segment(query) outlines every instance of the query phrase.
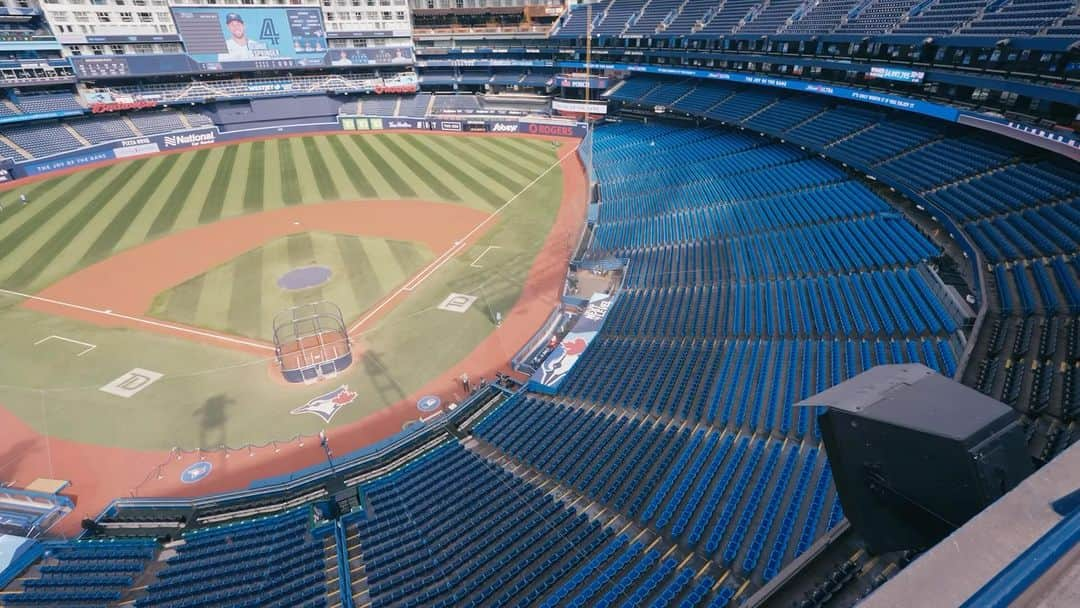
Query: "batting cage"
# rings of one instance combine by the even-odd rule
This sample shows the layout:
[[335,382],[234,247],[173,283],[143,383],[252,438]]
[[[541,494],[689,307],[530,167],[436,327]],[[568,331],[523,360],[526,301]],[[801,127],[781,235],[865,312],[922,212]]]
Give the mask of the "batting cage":
[[277,358],[284,377],[288,382],[313,382],[323,377],[332,376],[348,367],[352,360],[351,346],[340,308],[327,300],[295,306],[283,311],[274,317],[273,333]]

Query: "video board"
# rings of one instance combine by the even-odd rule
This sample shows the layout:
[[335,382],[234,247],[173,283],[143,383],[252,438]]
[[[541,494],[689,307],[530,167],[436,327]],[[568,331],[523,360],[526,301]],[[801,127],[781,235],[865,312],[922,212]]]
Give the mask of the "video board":
[[171,12],[186,53],[206,71],[269,69],[324,65],[328,50],[321,10],[318,6],[304,7],[214,7],[172,6]]

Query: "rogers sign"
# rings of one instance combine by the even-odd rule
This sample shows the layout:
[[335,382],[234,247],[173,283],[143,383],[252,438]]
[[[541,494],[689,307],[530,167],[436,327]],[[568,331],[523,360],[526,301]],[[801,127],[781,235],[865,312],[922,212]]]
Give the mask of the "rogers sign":
[[528,123],[528,133],[532,134],[571,137],[575,136],[574,129],[569,126]]

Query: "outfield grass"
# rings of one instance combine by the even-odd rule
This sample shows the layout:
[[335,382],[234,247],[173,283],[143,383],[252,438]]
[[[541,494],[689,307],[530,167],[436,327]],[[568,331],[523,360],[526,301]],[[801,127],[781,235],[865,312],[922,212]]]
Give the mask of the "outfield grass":
[[[495,312],[506,313],[519,298],[525,277],[554,222],[562,194],[562,172],[557,168],[540,177],[564,151],[547,141],[406,134],[368,134],[270,140],[162,156],[73,173],[0,194],[5,210],[0,219],[0,288],[34,291],[80,268],[148,240],[227,217],[331,200],[417,198],[492,211],[520,193],[479,241],[450,260],[360,338],[366,354],[332,385],[348,384],[359,398],[334,417],[333,427],[355,421],[409,395],[465,357],[493,330]],[[317,432],[324,425],[315,415],[291,416],[289,411],[327,389],[327,385],[282,386],[268,360],[191,341],[127,329],[108,328],[25,310],[17,298],[0,295],[0,335],[4,335],[0,369],[0,404],[42,432],[66,439],[137,448],[237,446]],[[270,323],[266,311],[278,304],[258,305],[256,314],[241,305],[277,274],[269,259],[289,259],[287,242],[281,253],[250,252],[171,291],[156,304],[192,316],[192,321],[254,336]],[[365,305],[354,279],[385,286],[431,252],[403,252],[398,271],[374,277],[375,267],[385,273],[386,259],[368,249],[402,247],[353,237],[311,234],[307,251],[324,250],[343,259],[344,280],[334,289],[351,290],[358,307]],[[135,366],[162,372],[165,378],[128,400],[103,393],[98,388]],[[450,291],[477,295],[478,302],[464,315],[436,309]],[[77,345],[55,340],[34,344],[53,334],[97,345],[91,353],[77,357]],[[350,261],[373,255],[371,274]],[[479,269],[469,264],[490,247]],[[17,205],[18,193],[27,193],[30,205]]]
[[[338,200],[415,198],[456,203],[491,212],[516,193],[554,161],[551,142],[536,140],[471,138],[461,142],[452,137],[428,135],[372,134],[292,138],[239,144],[122,163],[47,180],[0,194],[5,211],[0,218],[0,287],[31,293],[85,266],[146,240],[224,218],[294,205]],[[19,205],[18,196],[25,193],[31,204]]]

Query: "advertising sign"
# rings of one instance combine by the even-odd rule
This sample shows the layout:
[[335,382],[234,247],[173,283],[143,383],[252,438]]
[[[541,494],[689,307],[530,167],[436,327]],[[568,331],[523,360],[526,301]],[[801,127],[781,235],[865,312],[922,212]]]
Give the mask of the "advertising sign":
[[340,124],[344,130],[381,130],[414,129],[450,132],[471,131],[485,131],[491,133],[515,133],[550,136],[569,137],[583,137],[587,131],[587,125],[583,123],[529,118],[514,122],[506,119],[498,120],[469,120],[465,121],[398,117],[354,116],[340,116]]
[[574,75],[558,75],[556,78],[556,86],[566,88],[577,88],[606,89],[609,85],[609,79],[606,77],[590,76],[573,74]]
[[912,83],[921,83],[925,76],[925,72],[900,68],[872,66],[868,74],[868,78],[875,79],[879,78],[881,79]]
[[589,114],[596,115],[603,115],[607,113],[607,105],[606,101],[594,101],[586,102],[583,100],[572,100],[554,99],[552,102],[552,109],[560,114],[577,116]]
[[409,64],[414,62],[413,48],[406,46],[397,47],[378,47],[358,49],[354,48],[346,49],[335,49],[326,54],[326,64],[333,66],[345,67],[350,66]]
[[958,109],[942,104],[928,102],[890,94],[876,92],[830,84],[734,72],[721,72],[692,68],[677,68],[664,66],[593,62],[588,65],[584,62],[574,61],[560,61],[558,66],[577,69],[604,69],[711,79],[760,85],[796,91],[802,91],[865,102],[931,116],[945,120],[955,122],[960,114]]
[[212,144],[222,139],[216,128],[209,127],[182,132],[127,139],[103,144],[72,153],[58,155],[51,158],[35,161],[28,161],[17,165],[17,176],[36,175],[98,162],[130,157],[162,151],[173,150]]

